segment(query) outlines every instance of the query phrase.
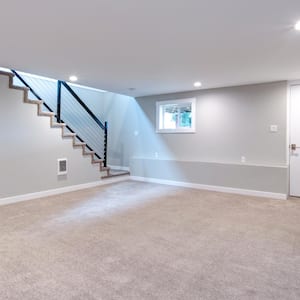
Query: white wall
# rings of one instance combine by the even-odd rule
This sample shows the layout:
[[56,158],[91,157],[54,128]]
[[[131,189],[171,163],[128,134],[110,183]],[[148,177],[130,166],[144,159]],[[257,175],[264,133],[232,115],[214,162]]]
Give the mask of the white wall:
[[[81,148],[74,149],[72,145],[71,139],[62,139],[61,134],[61,129],[50,128],[50,121],[49,117],[37,117],[37,105],[23,104],[23,91],[12,90],[8,88],[8,77],[0,74],[0,130],[1,134],[0,161],[0,199],[2,198],[36,192],[92,182],[100,180],[99,166],[90,164],[90,156],[83,157]],[[63,176],[57,176],[57,158],[67,158],[69,170],[67,175]]]

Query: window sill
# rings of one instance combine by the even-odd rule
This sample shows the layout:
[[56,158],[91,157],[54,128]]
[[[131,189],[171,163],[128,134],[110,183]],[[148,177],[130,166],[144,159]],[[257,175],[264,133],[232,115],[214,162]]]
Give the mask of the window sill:
[[196,131],[192,129],[184,130],[186,129],[160,129],[155,131],[157,132],[155,133],[159,133],[162,134],[160,133],[175,134],[179,134],[183,133],[188,134],[192,134],[196,133]]

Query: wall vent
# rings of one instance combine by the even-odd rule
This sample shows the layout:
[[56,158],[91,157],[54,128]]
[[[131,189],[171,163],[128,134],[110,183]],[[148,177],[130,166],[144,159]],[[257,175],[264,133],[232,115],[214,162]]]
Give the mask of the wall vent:
[[57,164],[58,170],[57,174],[59,175],[63,175],[67,174],[67,159],[65,158],[59,158],[61,159],[57,159]]

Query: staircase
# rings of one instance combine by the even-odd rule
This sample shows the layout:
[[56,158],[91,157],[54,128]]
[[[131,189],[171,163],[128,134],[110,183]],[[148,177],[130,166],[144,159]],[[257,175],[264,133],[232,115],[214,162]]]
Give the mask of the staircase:
[[[22,78],[16,71],[12,70],[12,73],[0,70],[0,74],[9,77],[9,88],[23,91],[23,102],[28,104],[37,105],[37,115],[41,117],[45,117],[49,118],[51,128],[61,128],[61,135],[63,139],[70,139],[74,148],[82,148],[82,156],[90,156],[91,164],[98,164],[102,180],[103,179],[130,174],[126,171],[114,170],[107,166],[107,122],[104,126],[94,115],[71,88],[64,82],[58,81],[60,87],[63,83],[72,94],[81,105],[83,105],[89,114],[98,124],[104,132],[104,139],[103,141],[104,151],[101,156],[97,153],[85,142],[83,136],[78,136],[69,125],[63,122],[61,117],[60,104],[56,113],[55,114],[46,102],[42,100],[39,96]],[[14,84],[14,79],[15,75],[17,76],[24,86],[21,86]],[[30,99],[29,95],[31,93],[38,99]],[[61,93],[58,89],[58,98],[60,102]],[[42,108],[46,107],[47,111]]]

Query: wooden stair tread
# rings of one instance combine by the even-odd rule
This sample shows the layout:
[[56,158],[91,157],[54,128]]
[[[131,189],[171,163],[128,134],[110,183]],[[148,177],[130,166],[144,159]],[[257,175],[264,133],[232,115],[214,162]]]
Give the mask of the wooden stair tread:
[[25,103],[34,104],[40,104],[40,105],[44,103],[44,101],[40,100],[26,99]]
[[61,136],[66,137],[74,137],[77,135],[74,133],[65,133]]
[[96,153],[93,151],[83,151],[83,155],[92,155]]
[[24,87],[13,85],[11,85],[11,88],[14,89],[28,92],[30,89],[28,87]]
[[110,170],[109,174],[101,177],[103,179],[105,179],[113,177],[128,175],[130,175],[130,172],[128,171],[120,170],[110,169]]
[[9,77],[13,78],[14,76],[14,74],[8,71],[6,71],[0,70],[0,75],[8,76]]
[[67,124],[63,123],[52,122],[51,125],[51,127],[65,127],[66,125]]
[[108,167],[101,167],[100,165],[100,172],[107,172],[109,175],[110,171],[110,168]]
[[40,111],[38,114],[40,116],[50,116],[50,117],[55,115],[55,113],[51,112]]
[[93,165],[94,164],[99,163],[103,163],[103,160],[99,159],[95,160],[96,159],[92,160]]

